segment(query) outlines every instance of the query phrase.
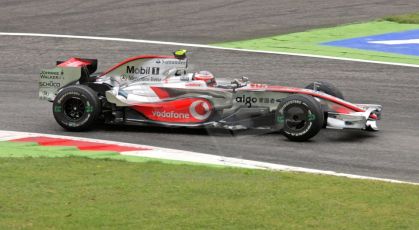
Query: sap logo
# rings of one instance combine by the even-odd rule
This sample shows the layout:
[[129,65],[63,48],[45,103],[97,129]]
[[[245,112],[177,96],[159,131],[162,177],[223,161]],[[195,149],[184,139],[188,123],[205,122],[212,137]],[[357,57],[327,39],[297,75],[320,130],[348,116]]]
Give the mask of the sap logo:
[[247,97],[244,95],[241,97],[236,97],[236,102],[240,103],[244,103],[246,105],[250,108],[252,105],[252,103],[255,103],[259,100],[255,97]]
[[143,67],[137,68],[133,66],[127,66],[126,73],[131,74],[151,75],[159,75],[160,69],[159,67]]

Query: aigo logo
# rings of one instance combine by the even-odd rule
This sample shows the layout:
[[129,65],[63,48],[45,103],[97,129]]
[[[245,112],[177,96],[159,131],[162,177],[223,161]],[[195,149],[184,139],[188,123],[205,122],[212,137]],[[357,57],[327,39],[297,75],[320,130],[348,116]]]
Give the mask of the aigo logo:
[[236,102],[240,103],[244,103],[248,108],[252,107],[252,104],[257,102],[258,100],[259,99],[255,97],[251,97],[244,95],[243,96],[239,96],[235,98]]
[[198,100],[191,103],[189,110],[190,114],[196,119],[202,121],[208,119],[212,112],[210,103],[206,101],[202,100]]

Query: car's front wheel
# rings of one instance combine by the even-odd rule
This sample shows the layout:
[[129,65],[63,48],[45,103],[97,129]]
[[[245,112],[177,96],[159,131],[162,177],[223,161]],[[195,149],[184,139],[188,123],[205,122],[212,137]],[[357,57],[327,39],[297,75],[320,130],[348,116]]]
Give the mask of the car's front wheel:
[[64,128],[70,131],[82,131],[90,128],[98,118],[101,112],[101,105],[96,92],[92,89],[84,85],[73,85],[65,88],[59,92],[55,99],[53,103],[53,114],[56,121]]
[[284,135],[291,141],[305,141],[313,137],[321,130],[324,120],[324,115],[320,105],[312,96],[299,94],[295,94],[288,97],[282,100],[277,109],[275,117],[278,128],[282,130]]

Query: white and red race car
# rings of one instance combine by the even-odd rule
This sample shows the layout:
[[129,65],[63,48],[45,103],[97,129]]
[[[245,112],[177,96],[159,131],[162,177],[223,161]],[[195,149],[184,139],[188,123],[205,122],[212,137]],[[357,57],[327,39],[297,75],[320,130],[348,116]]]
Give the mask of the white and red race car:
[[264,128],[274,131],[280,131],[289,139],[295,141],[305,141],[316,135],[322,128],[343,129],[358,129],[370,131],[378,130],[377,125],[382,109],[381,105],[363,104],[354,104],[344,100],[342,93],[334,86],[325,82],[315,82],[304,88],[298,88],[252,83],[245,77],[231,81],[224,81],[217,79],[208,71],[188,72],[188,61],[185,50],[178,50],[173,56],[143,55],[130,58],[112,67],[103,73],[95,73],[98,61],[93,59],[71,58],[65,61],[58,61],[55,68],[41,70],[39,85],[39,98],[53,102],[53,113],[57,122],[67,130],[76,131],[86,130],[97,122],[112,124],[142,124],[175,127],[220,127],[234,130],[239,129]]

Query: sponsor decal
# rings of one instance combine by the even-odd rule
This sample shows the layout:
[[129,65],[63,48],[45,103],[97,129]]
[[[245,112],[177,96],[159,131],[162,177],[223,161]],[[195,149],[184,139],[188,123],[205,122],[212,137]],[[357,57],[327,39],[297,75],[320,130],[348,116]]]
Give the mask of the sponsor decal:
[[254,103],[267,104],[273,104],[280,101],[279,99],[263,97],[251,97],[243,95],[244,96],[239,96],[235,98],[236,102],[240,103],[244,103],[249,109]]
[[89,105],[88,104],[85,108],[85,112],[90,113],[94,111],[93,106]]
[[132,75],[130,75],[125,73],[123,74],[122,74],[120,78],[122,78],[120,79],[124,81],[129,80],[134,80],[134,76]]
[[180,78],[181,81],[189,81],[190,80],[189,76],[185,75],[182,75]]
[[284,122],[285,120],[283,115],[278,115],[277,118],[277,123],[280,124],[284,124]]
[[62,70],[61,72],[54,71],[50,71],[42,70],[40,74],[47,75],[59,75],[63,74]]
[[140,112],[147,117],[152,120],[165,122],[188,123],[193,123],[202,122],[206,120],[211,116],[212,112],[212,106],[210,102],[204,99],[190,98],[180,99],[180,100],[164,102],[151,106],[143,105],[133,106],[134,109]]
[[182,65],[186,64],[186,60],[162,60],[163,64],[170,65]]
[[54,80],[61,79],[61,76],[55,75],[42,75],[41,73],[40,78],[43,79],[53,79]]
[[267,88],[267,85],[266,84],[252,83],[249,85],[251,88]]
[[162,78],[153,76],[137,76],[125,73],[120,76],[121,80],[125,81],[129,80],[130,81],[145,81],[158,82],[162,81]]
[[162,78],[157,76],[161,75],[160,74],[160,67],[143,67],[127,66],[126,71],[126,73],[122,74],[120,78],[124,81],[130,80],[131,81],[147,81],[158,82],[162,80]]
[[191,102],[193,103],[189,106],[189,113],[170,111],[163,110],[163,111],[156,110],[152,111],[152,115],[156,117],[162,118],[175,119],[187,119],[191,118],[191,116],[197,120],[201,121],[205,120],[210,116],[211,112],[210,106],[208,102],[202,100],[198,100],[198,101]]
[[171,59],[167,60],[163,59],[158,59],[154,62],[157,64],[174,65],[184,65],[186,64],[186,60]]
[[67,98],[69,96],[81,96],[79,97],[83,96],[79,93],[74,91],[72,91],[65,93],[65,94],[58,98],[57,103],[58,104],[62,104],[63,100]]
[[187,119],[191,116],[189,114],[185,113],[180,113],[172,111],[168,112],[163,110],[164,111],[152,111],[153,116],[161,118],[180,119]]
[[400,54],[409,55],[419,56],[419,30],[411,30],[400,32],[382,34],[370,36],[354,38],[334,41],[330,42],[323,43],[321,45],[342,47],[349,48],[366,50]]
[[254,97],[247,97],[244,95],[241,97],[236,97],[236,102],[240,103],[244,103],[246,105],[250,108],[252,105],[252,103],[256,103],[258,100],[258,98]]
[[308,115],[308,121],[314,121],[316,118],[315,114],[312,114],[310,110],[309,112],[311,113],[309,114]]
[[48,82],[39,82],[39,86],[42,87],[49,87],[60,88],[61,84],[57,82],[50,81]]
[[195,119],[200,120],[202,121],[207,119],[211,114],[211,107],[209,103],[205,101],[201,100],[197,100],[199,101],[194,101],[191,105],[189,111],[190,113]]
[[54,111],[55,112],[59,112],[57,113],[62,112],[62,106],[60,105],[55,105],[53,109]]
[[126,73],[130,74],[134,74],[139,75],[139,74],[144,75],[159,75],[160,69],[159,67],[138,67],[140,68],[133,66],[127,66]]
[[193,82],[191,83],[186,83],[185,86],[194,87],[199,87],[203,86],[199,83]]
[[42,70],[40,74],[40,78],[43,79],[51,79],[53,80],[58,79],[62,79],[63,72],[49,71]]

